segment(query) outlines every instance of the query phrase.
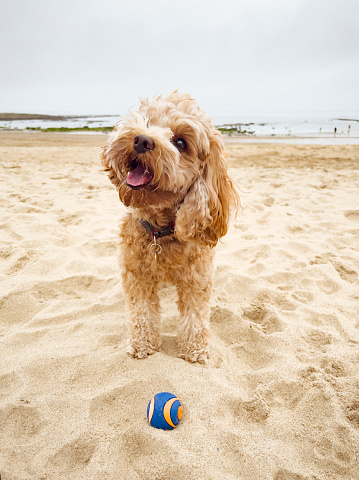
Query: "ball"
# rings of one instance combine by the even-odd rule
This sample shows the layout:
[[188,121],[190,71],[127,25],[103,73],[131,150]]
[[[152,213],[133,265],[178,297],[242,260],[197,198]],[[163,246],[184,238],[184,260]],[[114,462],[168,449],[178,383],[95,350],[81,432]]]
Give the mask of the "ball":
[[166,392],[162,392],[156,394],[150,401],[147,408],[147,418],[150,425],[158,429],[171,430],[177,426],[182,417],[182,407],[178,398],[173,394]]

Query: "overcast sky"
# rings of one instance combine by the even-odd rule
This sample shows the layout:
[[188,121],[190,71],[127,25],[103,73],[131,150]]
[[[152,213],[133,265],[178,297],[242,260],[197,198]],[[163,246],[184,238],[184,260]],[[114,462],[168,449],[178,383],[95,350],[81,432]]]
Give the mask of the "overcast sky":
[[59,113],[77,114],[124,113],[138,102],[138,97],[167,93],[177,88],[192,94],[210,115],[235,115],[241,112],[289,112],[298,111],[359,112],[359,0],[98,0],[0,0],[0,112]]

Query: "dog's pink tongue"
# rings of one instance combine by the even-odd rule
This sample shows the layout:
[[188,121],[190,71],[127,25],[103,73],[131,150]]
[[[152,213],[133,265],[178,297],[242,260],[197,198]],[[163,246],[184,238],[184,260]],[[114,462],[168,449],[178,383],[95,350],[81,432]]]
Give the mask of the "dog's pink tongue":
[[139,162],[135,169],[129,172],[126,181],[128,185],[133,186],[139,186],[148,183],[153,179],[153,175],[148,171],[146,171],[144,166],[140,163]]

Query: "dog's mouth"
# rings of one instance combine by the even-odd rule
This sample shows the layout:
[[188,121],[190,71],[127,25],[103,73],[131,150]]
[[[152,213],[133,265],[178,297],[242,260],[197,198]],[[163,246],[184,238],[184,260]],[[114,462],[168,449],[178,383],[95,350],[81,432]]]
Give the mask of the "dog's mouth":
[[154,173],[150,168],[146,166],[137,158],[130,163],[129,170],[126,181],[126,185],[133,189],[137,189],[142,188],[148,185],[152,181],[154,177]]

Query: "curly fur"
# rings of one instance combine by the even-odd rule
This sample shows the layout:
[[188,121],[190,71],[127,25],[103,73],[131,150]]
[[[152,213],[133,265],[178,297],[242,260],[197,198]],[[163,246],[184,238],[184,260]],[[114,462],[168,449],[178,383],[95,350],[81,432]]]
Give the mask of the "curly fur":
[[[101,152],[101,159],[111,181],[116,186],[121,201],[130,208],[121,225],[120,237],[122,281],[130,317],[130,335],[128,352],[139,359],[160,350],[160,307],[158,290],[162,282],[169,282],[177,286],[180,317],[178,325],[178,345],[180,357],[192,362],[205,362],[208,356],[209,342],[209,302],[212,288],[214,247],[220,238],[227,233],[231,210],[237,210],[239,199],[234,183],[228,175],[221,134],[213,127],[211,121],[188,94],[181,94],[176,91],[165,98],[143,99],[138,110],[116,126]],[[150,248],[153,241],[149,232],[138,221],[144,219],[159,229],[175,222],[175,234],[157,239],[162,248],[157,262]],[[139,161],[149,173],[151,180],[134,189],[126,183],[129,173]],[[142,153],[135,153],[134,140],[137,135],[145,135],[153,140],[153,148]],[[176,139],[184,139],[186,146],[185,150],[176,147]]]

